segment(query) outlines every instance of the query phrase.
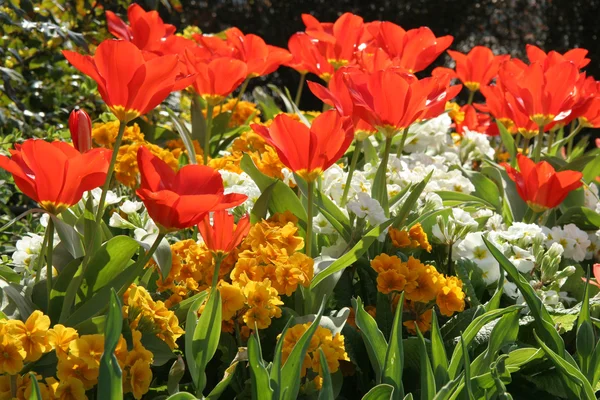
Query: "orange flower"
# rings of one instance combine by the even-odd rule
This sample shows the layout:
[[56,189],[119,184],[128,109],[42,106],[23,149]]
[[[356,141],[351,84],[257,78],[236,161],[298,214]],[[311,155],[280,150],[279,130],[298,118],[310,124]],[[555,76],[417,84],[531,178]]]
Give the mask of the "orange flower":
[[457,277],[451,276],[453,277],[447,277],[444,285],[437,294],[436,303],[438,305],[441,314],[450,317],[456,312],[463,312],[465,305],[464,299],[466,294],[462,290],[462,282]]
[[105,182],[111,151],[104,149],[94,149],[82,154],[70,145],[59,141],[49,143],[39,139],[28,139],[21,145],[15,145],[15,150],[10,150],[11,158],[0,155],[0,168],[4,169],[11,173],[18,188],[26,195],[38,203],[48,212],[54,214],[59,214],[67,208],[79,202],[85,192],[101,186]]
[[531,160],[525,156],[518,154],[517,159],[520,171],[518,171],[506,164],[505,167],[508,175],[516,184],[517,191],[522,199],[526,202],[531,209],[536,212],[542,212],[548,209],[556,207],[561,204],[568,194],[582,185],[581,178],[583,177],[581,172],[568,170],[557,172],[554,169],[548,162],[543,161],[536,164]]
[[494,56],[493,52],[488,48],[484,46],[475,46],[466,55],[457,51],[447,50],[448,54],[456,61],[456,74],[459,80],[471,91],[477,91],[482,86],[488,85],[496,76],[500,65],[510,57],[509,55]]
[[98,85],[98,89],[104,101],[118,120],[128,122],[147,113],[160,104],[171,92],[181,90],[192,84],[194,77],[190,76],[185,77],[181,76],[178,67],[178,57],[174,55],[159,56],[146,60],[142,51],[131,42],[112,40],[105,40],[98,47],[94,56],[85,56],[75,52],[66,50],[62,53],[73,66],[96,81]]
[[164,23],[157,11],[153,11],[145,12],[142,7],[134,3],[129,6],[127,12],[130,25],[127,25],[124,21],[111,11],[106,11],[107,25],[109,32],[118,38],[132,43],[141,50],[154,52],[159,50],[164,42],[164,39],[175,33],[176,27],[172,25]]
[[544,65],[544,69],[548,69],[551,65],[565,61],[570,61],[579,69],[581,69],[588,65],[591,60],[586,57],[588,50],[580,48],[572,49],[561,55],[561,54],[555,51],[551,51],[547,54],[542,50],[536,46],[529,44],[525,46],[528,58],[531,63],[539,62]]
[[184,229],[198,224],[208,212],[226,209],[236,206],[244,202],[248,196],[237,194],[229,194],[225,195],[221,176],[217,171],[207,166],[195,165],[187,165],[183,167],[176,173],[165,163],[143,146],[138,149],[137,156],[141,179],[141,184],[136,193],[144,203],[151,218],[165,230]]
[[429,331],[431,327],[432,315],[433,309],[429,309],[424,312],[418,316],[416,320],[408,320],[402,323],[407,329],[408,332],[412,334],[416,334],[416,326],[422,334]]
[[238,220],[237,225],[234,225],[234,216],[230,214],[225,210],[221,210],[213,213],[213,224],[210,223],[210,216],[207,214],[203,220],[198,224],[198,228],[206,245],[212,252],[228,254],[241,243],[250,230],[250,224],[249,215],[246,215]]
[[305,33],[299,32],[291,36],[288,42],[288,48],[293,58],[284,64],[294,69],[303,74],[310,72],[318,76],[327,82],[334,72],[334,68],[329,63],[325,56],[320,53],[316,43]]
[[406,276],[402,274],[396,270],[391,269],[391,270],[384,271],[378,274],[377,281],[377,285],[378,291],[384,294],[388,294],[394,291],[403,291],[406,284]]
[[285,114],[277,115],[269,128],[256,124],[251,125],[252,129],[266,140],[269,144],[275,148],[279,157],[283,164],[309,182],[314,181],[320,174],[334,163],[345,153],[353,138],[350,120],[341,116],[333,109],[320,115],[314,119],[311,128]]

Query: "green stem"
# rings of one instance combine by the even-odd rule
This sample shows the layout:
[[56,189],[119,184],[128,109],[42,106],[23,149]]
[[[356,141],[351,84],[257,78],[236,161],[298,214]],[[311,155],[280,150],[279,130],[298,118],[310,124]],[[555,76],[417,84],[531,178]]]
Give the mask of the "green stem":
[[47,288],[47,310],[49,311],[50,307],[50,303],[52,286],[53,254],[54,232],[54,223],[52,217],[48,221],[48,225],[46,233],[48,240],[46,261],[47,261],[46,271],[47,277],[46,276]]
[[143,268],[150,260],[163,239],[166,235],[165,233],[159,233],[157,237],[153,243],[151,247],[144,255],[140,262]]
[[35,281],[36,285],[39,282],[43,266],[43,262],[45,258],[45,251],[47,246],[48,238],[48,230],[46,230],[43,240],[39,255],[38,256],[37,263],[35,271],[36,271]]
[[521,139],[524,137],[519,133],[517,132],[514,139],[515,143],[515,148],[517,151],[517,153],[520,146],[521,142]]
[[203,151],[203,157],[204,165],[208,165],[208,158],[210,154],[210,142],[212,127],[213,115],[214,105],[208,104],[207,107],[206,128],[205,135],[205,141]]
[[401,136],[401,140],[399,146],[397,150],[397,157],[400,158],[404,149],[405,143],[407,139],[409,129],[407,126],[402,132]]
[[107,173],[106,179],[102,188],[102,192],[100,200],[98,206],[96,217],[96,223],[98,226],[97,230],[101,230],[99,226],[101,222],[104,212],[104,206],[108,190],[110,186],[119,150],[126,127],[126,121],[120,121],[118,134],[113,147],[113,150],[111,159]]
[[250,79],[248,77],[243,83],[242,85],[239,93],[234,104],[234,105],[231,110],[231,117],[234,114],[240,101],[246,90]]
[[299,107],[299,104],[300,102],[303,89],[306,75],[306,73],[301,73],[300,76],[300,78],[294,101],[296,106]]
[[583,126],[582,123],[578,124],[576,128],[571,131],[567,139],[567,156],[570,157],[573,149],[573,145],[575,136],[582,130]]
[[447,263],[446,274],[450,274],[451,272],[452,261],[452,257],[453,243],[449,243],[448,246],[448,256]]
[[312,242],[313,220],[313,209],[314,181],[309,181],[311,182],[307,182],[307,191],[308,189],[307,198],[307,224],[305,244],[305,252],[310,258],[312,253]]
[[220,254],[214,254],[215,260],[215,268],[213,274],[212,282],[211,287],[211,293],[215,290],[217,286],[220,269],[221,264],[223,259],[224,259],[224,255]]
[[470,105],[472,104],[474,98],[475,92],[476,91],[473,91],[469,90],[469,95],[467,104]]
[[528,155],[528,150],[530,142],[531,139],[529,137],[525,137],[523,145],[523,149],[522,154],[524,155]]
[[548,142],[547,149],[548,154],[552,154],[551,151],[555,136],[555,131],[553,130],[549,132]]
[[355,147],[348,173],[341,201],[341,207],[344,207],[346,204],[349,191],[354,171],[355,171],[358,159],[360,155],[362,147],[362,141],[356,140],[355,143]]
[[534,160],[536,163],[539,162],[541,156],[541,152],[543,140],[544,132],[543,126],[540,126],[538,135],[537,136],[535,140],[536,140],[536,145],[534,151]]

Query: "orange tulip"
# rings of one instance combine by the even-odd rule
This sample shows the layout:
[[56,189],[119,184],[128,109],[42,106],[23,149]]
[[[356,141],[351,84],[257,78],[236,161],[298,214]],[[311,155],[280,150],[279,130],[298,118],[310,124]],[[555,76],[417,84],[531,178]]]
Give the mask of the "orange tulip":
[[580,48],[572,49],[561,55],[561,54],[555,51],[551,51],[547,54],[539,48],[533,45],[528,44],[526,47],[528,58],[531,63],[539,62],[543,65],[545,70],[558,63],[565,61],[570,61],[579,69],[581,69],[587,65],[588,65],[591,60],[586,57],[588,50]]
[[352,125],[349,119],[341,116],[333,109],[320,115],[313,120],[311,128],[285,114],[281,114],[275,117],[270,127],[256,124],[251,125],[252,129],[266,140],[269,144],[275,148],[280,159],[285,166],[309,182],[315,181],[320,174],[338,160],[346,151],[353,139]]
[[127,12],[130,25],[128,25],[120,18],[110,11],[106,11],[107,24],[109,32],[118,38],[132,43],[141,50],[153,52],[160,51],[164,39],[171,36],[175,33],[176,27],[172,25],[164,23],[157,11],[153,11],[145,12],[142,7],[134,3],[129,6]]
[[234,216],[223,210],[214,212],[212,218],[213,222],[211,226],[210,216],[206,215],[204,219],[198,224],[198,228],[206,245],[209,250],[216,253],[227,254],[237,247],[248,233],[250,229],[250,222],[248,214],[239,219],[237,225],[234,224]]
[[150,216],[162,231],[176,230],[188,228],[198,224],[209,212],[227,209],[240,205],[248,198],[244,195],[232,193],[225,195],[221,176],[218,171],[206,166],[196,165],[186,165],[177,172],[173,171],[170,166],[153,154],[143,146],[138,149],[137,158],[141,179],[140,187],[137,189],[136,193],[144,203]]
[[224,57],[216,58],[210,61],[203,60],[196,50],[187,49],[185,53],[186,64],[190,72],[195,73],[195,78],[192,84],[194,90],[206,100],[211,105],[216,105],[220,103],[230,94],[246,79],[247,73],[247,67],[245,63],[234,58]]
[[18,188],[26,195],[35,201],[48,212],[56,215],[80,201],[84,192],[91,190],[100,186],[105,182],[108,168],[111,151],[104,149],[94,149],[81,153],[69,144],[59,141],[49,143],[40,139],[28,139],[21,145],[15,145],[15,150],[10,150],[11,158],[0,155],[0,167],[11,173]]
[[171,92],[184,89],[193,82],[194,76],[181,77],[177,67],[178,59],[176,55],[159,56],[146,61],[142,52],[133,44],[127,41],[107,40],[99,45],[94,56],[85,56],[75,52],[64,50],[63,54],[73,66],[96,81],[98,85],[98,89],[104,101],[119,120],[123,122],[128,122],[149,112],[161,103]]
[[582,184],[581,180],[582,176],[581,172],[568,170],[564,171],[556,172],[552,166],[547,162],[543,161],[536,164],[530,159],[522,154],[518,154],[517,159],[519,171],[513,168],[509,165],[505,165],[508,175],[516,184],[517,191],[520,196],[528,205],[532,210],[538,213],[559,206],[571,191],[579,188]]
[[447,53],[456,61],[456,73],[459,80],[471,91],[477,91],[483,85],[487,85],[496,77],[500,65],[510,57],[509,55],[494,56],[493,52],[489,48],[482,46],[475,46],[466,55],[457,51],[448,50]]

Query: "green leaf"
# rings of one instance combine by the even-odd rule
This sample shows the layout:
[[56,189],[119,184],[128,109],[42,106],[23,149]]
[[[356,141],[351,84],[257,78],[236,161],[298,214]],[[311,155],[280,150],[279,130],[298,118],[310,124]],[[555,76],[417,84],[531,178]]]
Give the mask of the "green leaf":
[[111,292],[109,308],[105,324],[104,339],[104,351],[100,360],[97,392],[99,399],[118,399],[123,398],[122,379],[122,372],[114,352],[118,344],[121,333],[123,322],[123,316],[119,299],[116,292],[113,289]]
[[190,164],[196,164],[196,156],[194,147],[192,139],[192,135],[187,127],[183,121],[170,109],[166,107],[166,110],[170,117],[172,122],[180,136],[188,154],[188,159]]
[[271,203],[271,199],[273,195],[273,191],[276,185],[276,182],[274,182],[261,191],[261,195],[259,197],[256,201],[251,211],[250,215],[252,224],[260,222],[262,219],[266,219],[268,215],[269,205]]
[[484,175],[483,173],[471,171],[463,171],[474,185],[475,189],[474,195],[482,199],[487,203],[492,204],[497,213],[501,212],[502,207],[501,202],[501,196],[496,183]]
[[220,397],[230,384],[235,374],[238,365],[238,361],[234,361],[225,371],[223,377],[219,382],[213,389],[206,398],[206,400],[216,400]]
[[447,191],[437,191],[437,193],[445,203],[450,202],[468,202],[482,205],[486,207],[492,209],[496,209],[492,204],[481,198],[473,195],[467,194],[461,192]]
[[193,304],[199,299],[204,299],[208,294],[207,290],[196,294],[190,297],[171,307],[171,310],[174,311],[179,321],[187,320],[188,311]]
[[522,276],[516,268],[506,257],[503,253],[499,250],[483,235],[484,241],[491,253],[499,263],[502,269],[509,275],[511,279],[516,285],[520,291],[530,309],[530,314],[535,318],[534,322],[544,341],[550,345],[560,356],[564,356],[565,350],[565,346],[563,340],[554,327],[552,319],[545,307],[543,303],[537,295],[525,277]]
[[418,327],[416,326],[416,330],[419,341],[420,372],[420,378],[421,400],[429,400],[433,399],[436,393],[436,386],[435,379],[429,357],[428,355],[425,341]]
[[198,141],[200,143],[204,143],[205,139],[206,131],[206,120],[204,116],[203,110],[205,107],[205,103],[201,96],[194,94],[192,97],[192,102],[190,110],[191,115],[191,138]]
[[195,396],[189,393],[185,392],[181,392],[181,393],[174,394],[168,397],[166,400],[198,400]]
[[582,171],[583,175],[583,181],[589,184],[593,184],[592,182],[598,175],[598,171],[600,171],[600,151],[596,150],[593,155],[593,159],[585,165]]
[[[571,364],[554,351],[548,346],[544,342],[537,334],[537,333],[534,329],[534,335],[538,343],[542,348],[555,366],[561,373],[561,377],[566,381],[572,381],[581,391],[580,395],[585,394],[585,398],[589,399],[595,399],[594,391],[591,386],[590,383],[580,370]],[[584,398],[579,396],[576,398]]]
[[319,393],[318,400],[333,400],[335,399],[332,385],[331,376],[327,362],[326,357],[322,349],[323,348],[319,348],[319,359],[322,372],[323,380],[322,388]]
[[361,400],[391,400],[393,395],[394,388],[390,385],[384,384],[379,384],[371,389]]
[[583,230],[596,230],[600,229],[600,215],[594,211],[586,207],[571,207],[564,213],[561,216],[556,222],[556,226],[565,225],[571,223],[575,224],[579,228]]
[[[461,336],[466,344],[468,346],[483,327],[486,324],[504,315],[521,309],[523,306],[516,305],[505,308],[486,312],[473,320],[465,330]],[[462,353],[467,349],[463,348],[462,343],[458,343],[453,352],[448,369],[448,375],[451,380],[457,378],[463,359]]]
[[181,379],[185,373],[185,364],[182,357],[178,356],[176,361],[174,361],[169,371],[167,385],[167,390],[169,394],[173,394],[179,392],[179,383]]
[[14,302],[18,309],[22,320],[25,321],[36,308],[35,306],[28,297],[24,297],[20,292],[4,280],[0,279],[0,292],[4,292],[8,298]]
[[116,236],[101,246],[99,250],[93,254],[85,271],[84,280],[87,286],[87,296],[90,296],[106,285],[120,272],[124,270],[131,261],[139,246],[135,240],[127,236]]
[[268,400],[273,398],[273,390],[270,385],[269,375],[263,360],[259,339],[257,334],[258,330],[255,330],[250,336],[248,340],[248,363],[250,367],[250,374],[252,383],[251,386],[252,396],[253,400],[261,400],[263,399]]
[[278,114],[282,112],[282,111],[277,105],[274,99],[265,92],[264,88],[258,86],[254,88],[252,94],[255,99],[260,107],[262,112],[262,116],[267,120],[274,118]]
[[193,345],[194,335],[198,322],[197,312],[208,294],[206,291],[201,293],[188,308],[185,326],[185,359],[195,387],[198,385],[198,377],[197,368],[194,355]]
[[84,250],[82,242],[81,237],[74,228],[66,223],[62,220],[56,216],[49,214],[52,219],[54,223],[54,227],[61,240],[61,243],[65,245],[66,248],[73,258],[79,258],[84,256]]
[[440,390],[448,381],[448,360],[441,333],[436,312],[434,309],[432,313],[431,336],[432,363],[436,384],[437,390]]
[[[317,313],[320,305],[319,301],[325,297],[329,298],[341,277],[343,272],[341,270],[327,276],[321,283],[313,288],[310,288],[304,291],[304,311],[307,313]],[[319,256],[314,259],[314,274],[317,275],[326,269],[337,260],[326,256]]]
[[325,298],[319,311],[314,321],[294,346],[281,371],[281,380],[278,386],[281,389],[285,391],[280,398],[283,400],[287,399],[294,400],[296,399],[300,388],[301,367],[312,338],[319,325],[325,306]]
[[404,365],[404,355],[402,333],[402,312],[404,301],[404,291],[402,293],[396,309],[393,324],[382,372],[382,383],[394,386],[393,399],[401,400],[404,396],[404,390],[402,380],[402,376]]
[[[470,362],[469,357],[468,350],[463,352],[464,377],[465,386],[466,390],[466,395],[469,400],[475,400],[471,383]],[[460,338],[462,348],[467,350],[467,347],[462,336]]]
[[356,324],[359,329],[367,350],[371,364],[375,372],[376,378],[376,382],[381,382],[381,376],[383,368],[385,364],[385,360],[387,349],[387,343],[382,332],[379,329],[373,317],[364,310],[364,306],[359,296],[355,299],[352,299],[352,304],[356,314],[355,317]]
[[[172,254],[170,246],[168,240],[164,237],[152,255],[153,260],[155,261],[159,268],[164,280],[168,276],[172,266]],[[156,239],[159,234],[151,234],[142,238],[142,241],[137,241],[147,252],[151,248]]]
[[489,338],[488,346],[485,352],[475,359],[471,366],[472,374],[475,376],[482,374],[487,371],[492,363],[496,358],[498,353],[503,346],[513,343],[517,340],[517,336],[519,331],[519,311],[516,310],[501,317],[497,324],[493,328]]
[[247,154],[244,153],[240,166],[244,172],[248,174],[262,191],[266,190],[270,185],[275,184],[275,186],[272,190],[272,195],[269,204],[269,210],[274,213],[289,211],[293,213],[298,218],[302,225],[303,230],[306,227],[307,213],[301,201],[291,188],[279,180],[269,177],[265,175],[257,169],[252,160]]
[[589,272],[585,286],[584,294],[577,322],[576,343],[577,355],[581,371],[587,378],[591,382],[593,378],[593,367],[590,372],[590,366],[589,362],[594,350],[596,342],[594,335],[594,329],[591,322],[589,306]]
[[517,150],[513,136],[512,136],[501,122],[497,121],[496,122],[498,126],[501,139],[503,144],[510,156],[510,163],[513,168],[516,164],[516,160]]
[[52,321],[57,321],[60,314],[64,299],[68,290],[75,290],[79,289],[71,286],[72,281],[80,266],[82,259],[75,259],[64,268],[60,273],[53,283],[50,299],[50,306],[48,314]]
[[417,203],[419,198],[429,181],[433,173],[433,169],[425,178],[411,189],[410,193],[407,197],[402,206],[398,212],[393,222],[393,226],[396,228],[404,228],[406,219],[409,213],[412,209]]
[[29,400],[42,400],[42,397],[39,385],[36,376],[34,372],[30,372],[29,375],[30,380],[32,388],[29,396]]
[[208,363],[214,355],[217,349],[221,332],[222,314],[222,308],[220,292],[214,289],[214,293],[210,293],[208,301],[199,319],[194,331],[192,346],[198,377],[196,388],[197,395],[201,395],[207,383],[205,370]]

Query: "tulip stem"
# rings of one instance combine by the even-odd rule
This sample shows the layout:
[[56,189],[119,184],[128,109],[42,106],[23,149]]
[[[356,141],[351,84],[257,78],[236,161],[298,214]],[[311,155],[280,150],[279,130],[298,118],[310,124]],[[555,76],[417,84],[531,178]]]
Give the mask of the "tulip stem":
[[570,158],[573,148],[574,137],[580,132],[583,127],[581,123],[577,125],[577,127],[572,130],[567,138],[567,150],[566,155]]
[[397,158],[400,158],[404,149],[405,143],[407,139],[409,129],[407,126],[402,132],[401,136],[401,140],[399,146],[397,150]]
[[346,205],[348,195],[352,180],[353,174],[356,168],[357,162],[361,152],[363,142],[357,139],[355,142],[355,147],[353,155],[351,161],[343,193],[340,205],[343,207]]
[[300,102],[303,90],[306,74],[307,73],[301,73],[300,76],[299,82],[296,93],[294,102],[297,108],[298,107]]
[[47,311],[49,312],[50,308],[51,292],[53,284],[52,280],[53,262],[53,253],[54,231],[54,222],[51,216],[48,221],[48,226],[46,231],[47,241],[47,253],[46,260],[47,264],[46,269],[47,278],[46,276],[47,290]]
[[552,149],[552,146],[554,141],[555,135],[555,131],[550,131],[549,134],[547,148],[547,153],[549,154],[553,154],[551,153]]
[[530,142],[531,139],[529,137],[525,137],[522,150],[522,154],[524,155],[528,155],[528,150]]
[[305,254],[312,258],[312,242],[313,220],[313,203],[314,181],[308,181],[307,184],[307,224],[305,246]]
[[541,156],[541,152],[543,140],[544,130],[543,126],[539,126],[539,132],[536,138],[536,143],[534,151],[534,160],[536,163],[539,162]]
[[208,158],[210,155],[210,142],[212,127],[213,117],[214,105],[208,104],[207,107],[206,128],[205,135],[205,140],[203,152],[203,161],[204,165],[208,165]]
[[240,91],[233,106],[231,110],[231,114],[230,118],[233,117],[238,105],[242,98],[248,86],[248,84],[250,80],[248,77],[243,83],[241,87]]
[[38,257],[37,261],[35,281],[36,285],[39,282],[43,266],[43,261],[45,256],[48,240],[47,229],[46,232],[44,236]]
[[127,123],[124,121],[120,121],[118,134],[115,141],[113,148],[111,159],[104,184],[102,188],[101,198],[100,199],[96,216],[96,223],[99,227],[104,213],[104,206],[107,194],[112,178],[119,150],[126,127]]
[[213,274],[212,282],[211,287],[211,291],[215,290],[217,286],[220,269],[221,264],[223,259],[224,259],[224,255],[222,254],[218,254],[214,253],[213,257],[215,258],[215,268]]
[[469,95],[467,104],[470,105],[472,104],[474,98],[475,92],[476,91],[469,90]]

